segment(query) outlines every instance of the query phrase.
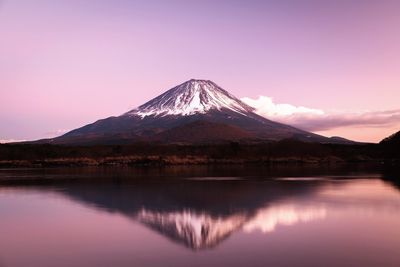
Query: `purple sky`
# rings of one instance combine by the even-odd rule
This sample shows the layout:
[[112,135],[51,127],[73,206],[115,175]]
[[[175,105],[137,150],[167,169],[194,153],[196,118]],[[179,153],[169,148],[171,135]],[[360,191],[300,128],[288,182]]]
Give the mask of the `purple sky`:
[[120,115],[168,89],[191,78],[210,79],[240,98],[244,97],[256,99],[260,96],[272,97],[274,104],[287,103],[295,108],[300,106],[323,111],[323,116],[295,114],[282,118],[279,113],[275,118],[327,135],[338,135],[364,141],[377,141],[400,128],[400,1],[339,1],[294,0],[290,1],[207,1],[51,0],[0,0],[0,140],[13,139],[34,139],[52,136],[108,116]]

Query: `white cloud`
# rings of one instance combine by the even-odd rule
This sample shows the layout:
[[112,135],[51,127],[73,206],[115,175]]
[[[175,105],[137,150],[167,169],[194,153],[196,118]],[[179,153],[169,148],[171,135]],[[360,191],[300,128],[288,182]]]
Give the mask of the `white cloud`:
[[9,143],[19,142],[23,142],[27,140],[8,139],[0,139],[0,144]]
[[260,96],[256,99],[245,97],[241,99],[241,100],[250,106],[255,108],[257,113],[266,117],[284,117],[291,116],[299,114],[306,115],[323,115],[324,111],[317,109],[309,108],[301,106],[296,106],[289,104],[278,104],[274,103],[271,97],[264,96]]
[[57,137],[64,134],[65,133],[71,130],[62,129],[58,129],[56,130],[45,133],[46,137]]
[[256,113],[269,119],[274,120],[294,126],[309,131],[324,131],[342,127],[352,126],[353,127],[368,127],[375,128],[392,126],[400,123],[400,109],[394,110],[374,111],[352,112],[327,112],[322,110],[300,106],[296,106],[289,104],[277,104],[273,102],[272,98],[265,96],[260,96],[256,99],[246,97],[241,99],[244,102],[250,106],[254,107]]

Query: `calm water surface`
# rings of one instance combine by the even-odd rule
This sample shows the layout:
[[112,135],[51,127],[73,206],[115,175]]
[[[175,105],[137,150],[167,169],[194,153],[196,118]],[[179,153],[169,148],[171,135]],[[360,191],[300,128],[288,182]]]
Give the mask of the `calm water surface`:
[[290,266],[331,266],[400,267],[400,188],[396,174],[387,174],[376,171],[324,170],[268,170],[238,168],[234,169],[227,167],[223,170],[187,167],[171,169],[102,169],[0,170],[0,266],[4,267],[123,266]]

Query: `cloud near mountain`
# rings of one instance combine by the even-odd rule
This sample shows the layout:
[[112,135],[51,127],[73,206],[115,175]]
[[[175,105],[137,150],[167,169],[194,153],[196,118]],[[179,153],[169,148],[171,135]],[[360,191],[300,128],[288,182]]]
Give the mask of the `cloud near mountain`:
[[256,99],[245,97],[241,99],[241,100],[250,106],[255,108],[257,113],[266,117],[274,117],[278,118],[281,117],[285,117],[302,114],[305,115],[324,115],[324,111],[318,109],[314,109],[301,106],[296,106],[289,104],[278,104],[274,103],[271,97],[264,96],[260,96]]
[[67,132],[71,130],[63,129],[57,129],[57,130],[46,132],[45,135],[47,137],[53,137],[58,136]]
[[342,127],[352,126],[355,127],[369,127],[376,128],[392,126],[400,123],[400,109],[380,111],[348,112],[327,112],[322,110],[300,106],[296,106],[289,104],[276,104],[271,97],[263,96],[259,96],[258,98],[254,99],[246,97],[242,98],[241,100],[250,106],[254,107],[256,113],[269,119],[281,122],[287,124],[309,131],[324,131]]
[[0,144],[10,143],[19,142],[23,142],[27,140],[19,139],[0,139]]

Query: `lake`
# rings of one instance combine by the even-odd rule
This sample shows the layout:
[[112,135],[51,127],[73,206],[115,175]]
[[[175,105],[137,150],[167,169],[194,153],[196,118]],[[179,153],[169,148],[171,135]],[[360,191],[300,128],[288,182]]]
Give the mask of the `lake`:
[[362,166],[326,167],[281,167],[277,168],[233,166],[217,167],[197,167],[139,168],[15,169],[0,169],[0,267],[6,267],[141,266],[208,266],[288,266],[327,267],[331,266],[400,267],[400,188],[399,177],[396,173],[383,171],[379,168]]

